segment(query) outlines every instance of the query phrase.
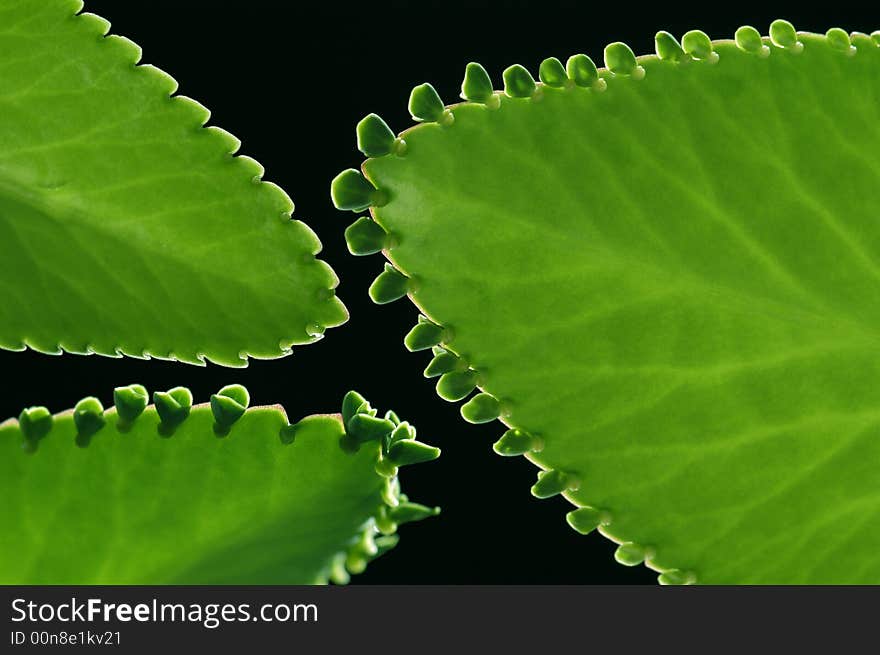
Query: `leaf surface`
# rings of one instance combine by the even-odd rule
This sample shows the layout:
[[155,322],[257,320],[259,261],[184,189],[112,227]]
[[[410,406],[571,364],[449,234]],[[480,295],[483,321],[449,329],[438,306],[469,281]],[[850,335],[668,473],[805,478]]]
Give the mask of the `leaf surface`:
[[246,156],[234,156],[240,141],[216,127],[203,127],[211,114],[201,105],[176,93],[177,82],[153,66],[139,65],[140,47],[121,37],[105,36],[110,24],[95,15],[78,13],[83,3],[77,0],[25,0],[0,6],[0,318],[0,347],[14,350],[29,347],[47,353],[73,352],[177,359],[193,363],[215,362],[235,366],[246,365],[248,355],[269,359],[289,353],[291,345],[313,342],[325,329],[346,321],[346,310],[332,292],[338,281],[329,266],[313,256],[321,249],[317,237],[304,223],[289,219],[294,204],[278,186],[261,180],[264,168]]
[[[426,122],[401,134],[392,151],[368,160],[362,170],[376,189],[369,201],[387,258],[408,279],[403,290],[441,332],[443,348],[426,374],[443,374],[437,388],[446,399],[460,399],[476,384],[486,392],[462,407],[465,417],[478,422],[498,417],[514,429],[495,448],[506,454],[524,453],[545,470],[533,491],[541,498],[561,492],[582,510],[568,519],[584,532],[596,527],[622,545],[617,559],[630,565],[646,560],[666,582],[737,583],[879,583],[880,573],[880,357],[877,350],[880,319],[880,47],[870,36],[829,31],[828,35],[798,34],[775,22],[776,39],[710,42],[694,32],[679,43],[657,40],[664,57],[640,57],[611,45],[605,61],[618,70],[576,80],[557,63],[545,62],[537,87],[516,66],[505,72],[506,94],[478,95],[470,66],[464,89],[472,101],[438,110]],[[333,184],[337,205],[353,209],[351,173]],[[381,302],[397,296],[382,279],[370,291]]]

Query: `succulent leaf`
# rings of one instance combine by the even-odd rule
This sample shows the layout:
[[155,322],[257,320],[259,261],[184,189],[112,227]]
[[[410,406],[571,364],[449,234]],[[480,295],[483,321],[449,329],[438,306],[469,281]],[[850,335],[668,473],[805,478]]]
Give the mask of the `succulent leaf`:
[[875,344],[880,315],[880,184],[880,34],[798,32],[788,21],[774,21],[766,38],[746,25],[731,39],[712,41],[701,31],[687,32],[679,43],[665,31],[656,36],[657,54],[639,58],[622,42],[609,45],[594,85],[584,58],[573,58],[567,71],[552,57],[542,63],[537,87],[523,66],[509,67],[494,111],[472,102],[447,107],[455,119],[444,130],[420,126],[407,130],[408,156],[371,158],[363,166],[364,175],[387,192],[388,204],[369,208],[374,221],[400,240],[384,252],[397,276],[419,280],[404,291],[429,321],[446,331],[425,374],[440,377],[436,390],[446,400],[464,400],[477,385],[482,391],[461,410],[467,420],[498,418],[510,428],[494,447],[502,455],[523,454],[543,469],[532,491],[541,498],[561,494],[577,507],[568,520],[580,532],[596,529],[621,545],[616,558],[629,566],[642,561],[659,572],[661,583],[880,583],[880,495],[876,494],[880,453],[880,361]]
[[302,222],[290,219],[294,204],[278,186],[262,180],[263,168],[254,160],[238,154],[238,139],[214,126],[205,127],[211,112],[178,92],[175,80],[155,67],[139,64],[141,51],[132,41],[107,34],[109,22],[83,12],[81,0],[23,0],[3,6],[0,48],[7,68],[0,78],[0,343],[4,349],[158,358],[202,364],[207,360],[230,366],[245,366],[249,357],[272,358],[288,354],[293,345],[314,342],[327,327],[343,324],[348,315],[333,291],[338,281],[330,267],[314,257],[321,247],[316,235]]

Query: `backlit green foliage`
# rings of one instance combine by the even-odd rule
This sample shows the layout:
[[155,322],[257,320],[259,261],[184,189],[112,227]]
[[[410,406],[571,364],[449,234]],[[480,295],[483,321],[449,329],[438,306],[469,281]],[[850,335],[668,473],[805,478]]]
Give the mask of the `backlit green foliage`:
[[[657,55],[637,57],[621,42],[607,46],[601,71],[584,55],[541,62],[538,82],[520,65],[504,71],[504,92],[488,92],[482,67],[468,64],[461,103],[440,109],[425,85],[416,88],[410,106],[420,124],[398,135],[395,147],[338,177],[331,192],[339,208],[371,207],[371,226],[361,218],[349,248],[356,254],[383,248],[389,263],[370,291],[378,302],[408,295],[424,315],[406,346],[436,346],[426,376],[439,376],[437,391],[445,400],[461,400],[477,387],[481,390],[461,410],[474,423],[500,418],[510,429],[495,446],[500,455],[524,454],[542,469],[532,493],[541,498],[561,493],[577,507],[568,520],[581,533],[597,528],[620,545],[616,559],[627,566],[646,561],[666,583],[880,583],[878,465],[880,461],[880,362],[876,347],[880,304],[880,46],[880,34],[799,33],[786,21],[775,21],[768,38],[745,26],[730,40],[713,41],[697,30],[678,41],[665,31],[657,34]],[[387,130],[375,128],[371,145],[395,138]]]
[[303,584],[343,582],[397,543],[397,525],[431,516],[440,511],[411,502],[400,492],[397,467],[437,458],[439,450],[415,440],[415,429],[391,412],[381,418],[357,392],[347,394],[341,414],[310,416],[290,425],[281,406],[249,407],[249,393],[238,385],[223,388],[205,404],[193,406],[191,392],[183,387],[153,394],[154,405],[141,385],[116,388],[113,408],[105,410],[98,398],[84,398],[74,409],[54,416],[44,407],[29,408],[0,426],[0,584]]
[[322,247],[307,225],[289,218],[294,204],[278,186],[262,180],[263,168],[247,156],[236,156],[239,140],[208,122],[211,113],[192,99],[176,94],[178,84],[167,74],[149,65],[139,65],[141,49],[126,38],[108,34],[109,22],[81,11],[81,0],[22,0],[0,4],[0,348],[18,350],[27,347],[46,353],[74,352],[175,359],[198,364],[208,360],[231,366],[246,366],[248,356],[271,358],[288,354],[292,345],[315,341],[327,327],[344,323],[348,314],[333,292],[337,279],[329,267],[314,256]]

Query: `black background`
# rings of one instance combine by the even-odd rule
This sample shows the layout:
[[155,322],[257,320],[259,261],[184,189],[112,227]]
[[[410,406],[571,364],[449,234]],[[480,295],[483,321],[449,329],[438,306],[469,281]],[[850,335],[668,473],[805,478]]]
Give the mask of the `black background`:
[[113,387],[138,381],[154,391],[181,384],[191,387],[199,403],[224,384],[245,383],[257,404],[283,403],[292,420],[314,412],[336,411],[344,391],[358,388],[378,409],[392,408],[419,427],[420,437],[444,449],[441,460],[402,471],[402,483],[412,499],[444,507],[441,517],[401,528],[402,540],[396,551],[378,560],[352,583],[652,583],[657,575],[643,567],[628,569],[613,562],[613,544],[598,535],[578,536],[563,520],[571,505],[559,498],[539,502],[528,493],[537,470],[522,458],[499,458],[490,447],[503,430],[499,422],[473,427],[460,418],[457,405],[442,401],[421,373],[430,355],[406,352],[401,341],[418,316],[415,308],[405,300],[381,308],[372,304],[365,291],[382,266],[382,257],[353,258],[346,250],[342,232],[356,215],[337,212],[329,201],[329,182],[337,172],[362,161],[355,145],[354,125],[366,114],[375,110],[398,132],[412,124],[405,106],[412,86],[430,80],[446,103],[456,102],[466,62],[481,61],[499,88],[502,69],[519,62],[534,72],[543,57],[587,53],[600,65],[603,46],[622,39],[639,54],[653,52],[653,33],[664,28],[677,36],[698,27],[714,38],[730,38],[739,25],[752,24],[765,33],[772,19],[785,16],[800,29],[823,32],[831,25],[866,32],[880,27],[880,11],[834,3],[817,8],[768,2],[759,8],[717,1],[656,3],[644,8],[636,3],[482,2],[374,2],[360,4],[277,2],[188,2],[161,0],[90,0],[85,8],[112,21],[111,32],[124,35],[144,47],[143,61],[164,69],[180,82],[180,91],[212,109],[212,122],[242,139],[241,151],[265,165],[266,178],[282,186],[296,202],[295,216],[309,223],[324,244],[323,255],[342,279],[337,292],[352,314],[348,324],[328,331],[323,342],[295,349],[293,356],[273,361],[253,361],[248,369],[202,368],[170,362],[0,352],[0,418],[17,414],[23,406],[44,404],[54,411],[64,410],[86,395],[96,395],[109,406]]

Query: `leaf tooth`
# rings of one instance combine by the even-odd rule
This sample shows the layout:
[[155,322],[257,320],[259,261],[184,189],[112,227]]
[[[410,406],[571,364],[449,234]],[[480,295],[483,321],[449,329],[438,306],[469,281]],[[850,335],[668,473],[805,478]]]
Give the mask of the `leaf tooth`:
[[207,123],[211,116],[211,112],[199,102],[185,95],[178,95],[171,98],[178,110],[188,115],[185,120],[191,123],[194,128],[201,128]]
[[856,49],[852,44],[849,34],[844,30],[840,28],[831,28],[826,33],[826,39],[832,48],[843,52],[849,56],[856,54]]
[[465,73],[461,88],[461,97],[471,102],[480,103],[488,106],[491,108],[496,108],[500,105],[498,97],[495,94],[491,79],[488,73],[484,67],[478,63],[474,62],[469,62],[466,66]]
[[118,417],[117,427],[124,429],[132,424],[143,412],[146,408],[149,401],[149,395],[145,387],[139,384],[130,384],[132,385],[118,387],[114,389],[114,403]]
[[378,410],[372,407],[368,401],[364,401],[357,409],[356,414],[365,414],[374,417],[378,416]]
[[13,339],[10,341],[0,335],[0,348],[10,351],[15,352],[19,352],[27,350],[28,346],[26,342],[15,339]]
[[561,88],[567,86],[570,81],[565,68],[559,59],[555,57],[550,57],[543,60],[539,67],[539,80],[548,87]]
[[418,322],[408,333],[404,339],[404,346],[411,352],[426,350],[438,345],[443,341],[446,335],[444,328],[430,321],[425,316],[419,316]]
[[692,585],[696,583],[697,579],[696,574],[690,571],[685,571],[677,569],[672,569],[665,571],[658,576],[658,581],[660,585]]
[[388,511],[389,518],[398,524],[420,521],[433,516],[439,515],[441,511],[439,507],[430,507],[412,502],[403,502]]
[[711,40],[705,32],[698,30],[691,30],[682,37],[682,46],[685,52],[695,59],[712,63],[716,63],[719,58],[718,54],[714,52]]
[[557,495],[567,490],[576,491],[580,486],[580,482],[578,478],[572,474],[555,469],[539,471],[537,482],[531,487],[531,492],[536,498],[543,499],[549,498]]
[[[222,153],[231,157],[235,155],[239,150],[242,142],[236,136],[225,130],[216,126],[206,126],[203,133],[208,137],[217,142],[215,147]],[[260,176],[263,172],[262,166],[260,166]]]
[[341,413],[344,425],[347,425],[348,421],[356,414],[361,407],[368,404],[367,400],[357,391],[351,390],[344,395],[341,408]]
[[672,34],[667,31],[658,31],[655,36],[655,50],[658,57],[662,60],[676,62],[680,62],[685,55],[685,51]]
[[92,13],[84,12],[77,14],[79,22],[80,29],[93,35],[98,38],[102,38],[109,32],[111,25],[109,21],[104,18]]
[[191,355],[185,357],[179,360],[196,366],[205,367],[207,366],[207,355],[202,352],[196,352]]
[[401,501],[401,496],[399,479],[396,477],[386,477],[381,493],[382,499],[387,506],[392,508],[397,506]]
[[377,554],[378,550],[375,541],[374,526],[372,520],[369,526],[362,532],[359,540],[355,545],[355,549],[367,556],[373,556]]
[[374,559],[393,549],[399,542],[399,536],[394,534],[389,535],[385,535],[375,538],[375,543],[377,548],[377,552],[373,559]]
[[[234,357],[227,353],[217,354],[205,355],[206,360],[219,365],[234,368],[246,368],[249,364],[248,358],[249,356],[247,351],[241,350]],[[169,359],[168,356],[154,354],[145,352],[145,354],[157,359]]]
[[374,416],[364,413],[357,413],[347,423],[346,428],[348,435],[358,444],[364,443],[368,441],[381,441],[395,429],[395,425],[390,420]]
[[394,442],[389,448],[388,453],[388,459],[397,466],[403,466],[423,463],[437,459],[441,453],[440,449],[412,439],[406,439]]
[[334,584],[343,585],[347,584],[350,580],[350,576],[345,567],[346,559],[346,553],[341,553],[333,558],[328,577]]
[[763,58],[769,56],[770,52],[769,46],[765,45],[759,31],[755,28],[748,25],[744,25],[737,29],[735,33],[735,41],[737,46],[741,49],[747,52],[758,55]]
[[39,441],[46,437],[50,432],[54,422],[54,418],[50,411],[45,407],[41,406],[36,406],[23,409],[18,418],[19,427],[25,440],[23,446],[26,451],[31,453],[36,451]]
[[423,372],[424,377],[429,378],[436,377],[455,370],[459,366],[460,358],[456,355],[441,348],[435,355]]
[[396,443],[402,440],[413,440],[416,436],[415,428],[411,426],[408,422],[404,421],[397,424],[397,425],[389,436],[388,443],[389,448]]
[[104,408],[99,399],[90,396],[79,401],[76,405],[73,411],[73,421],[77,431],[76,440],[77,445],[83,447],[88,445],[91,437],[105,425]]
[[605,47],[604,52],[604,59],[607,69],[616,75],[624,75],[629,76],[636,80],[642,79],[645,74],[644,68],[638,64],[637,60],[632,50],[627,44],[620,42],[613,42]]
[[249,179],[254,184],[260,184],[265,173],[265,169],[263,165],[251,157],[246,155],[236,155],[233,159],[235,165],[242,169],[242,176]]
[[144,354],[147,359],[153,359],[163,361],[176,361],[176,358],[173,352],[168,351],[166,352],[158,352],[151,350],[144,350]]
[[468,422],[477,424],[489,422],[498,418],[502,413],[502,404],[496,397],[489,393],[481,392],[472,398],[462,406],[460,412],[463,418]]
[[777,19],[772,22],[769,29],[769,35],[772,43],[778,47],[788,50],[794,53],[798,53],[802,51],[804,46],[797,38],[797,32],[792,23],[783,19]]
[[36,342],[31,338],[27,339],[23,340],[23,344],[28,348],[36,352],[43,354],[57,356],[63,354],[63,349],[59,343],[51,343],[45,344]]
[[535,81],[530,72],[524,67],[518,64],[514,64],[503,71],[504,90],[507,95],[512,98],[527,98],[531,97],[536,93],[537,89]]
[[435,88],[429,83],[424,83],[415,87],[410,94],[408,109],[414,120],[420,122],[436,122],[446,126],[451,125],[454,121],[454,117],[451,111],[446,109]]
[[358,122],[356,127],[357,147],[366,157],[380,157],[391,153],[394,147],[395,139],[395,134],[384,120],[375,113],[370,113]]
[[94,352],[88,344],[77,343],[66,341],[62,341],[58,343],[58,347],[62,352],[71,354],[84,355],[94,354]]
[[880,46],[880,30],[876,30],[878,31],[873,31],[870,36],[870,37],[879,48]]
[[502,436],[493,446],[494,451],[498,454],[504,456],[515,456],[522,455],[528,452],[539,452],[543,449],[544,443],[542,439],[525,431],[515,428],[511,428],[505,432]]
[[108,34],[104,39],[103,43],[105,48],[112,48],[116,57],[132,66],[138,65],[142,57],[142,48],[126,37],[114,34]]
[[346,229],[344,234],[347,246],[350,253],[357,256],[368,255],[383,251],[389,244],[389,235],[382,227],[368,216],[361,216]]
[[374,516],[377,528],[382,535],[389,535],[394,534],[397,530],[398,526],[390,516],[390,508],[383,503],[378,508]]
[[224,387],[210,398],[210,405],[215,421],[215,432],[219,434],[226,434],[234,423],[244,415],[250,403],[250,396],[248,391],[243,385],[233,384]]
[[653,556],[653,550],[649,547],[630,542],[624,542],[617,547],[614,556],[616,561],[621,564],[627,566],[635,566],[640,564],[649,559]]
[[346,567],[350,573],[355,574],[362,573],[365,569],[369,561],[378,555],[378,548],[375,542],[373,521],[362,531],[356,543],[349,548],[346,554]]
[[149,354],[145,350],[141,349],[140,351],[132,349],[126,346],[119,346],[116,350],[121,354],[126,357],[135,358],[133,359],[149,360],[150,358]]
[[337,209],[359,212],[372,207],[384,206],[388,200],[387,192],[376,188],[359,170],[349,168],[343,171],[335,177],[331,184],[331,199]]
[[86,349],[89,354],[97,354],[104,357],[116,358],[120,358],[123,356],[116,347],[106,347],[102,345],[94,346],[96,345],[89,345]]
[[350,574],[359,574],[364,572],[369,561],[369,559],[352,550],[347,553],[345,564],[347,569]]
[[250,394],[245,386],[238,384],[232,384],[223,387],[218,391],[216,395],[228,398],[235,401],[239,406],[247,409],[250,402]]
[[566,516],[566,520],[571,527],[579,533],[585,535],[590,533],[600,526],[610,524],[610,515],[606,512],[592,507],[584,506],[569,512]]
[[142,64],[137,67],[139,74],[144,75],[150,78],[152,84],[156,86],[159,94],[170,97],[177,91],[179,87],[178,83],[171,75],[159,68],[150,64]]
[[159,433],[165,436],[171,435],[178,426],[189,416],[193,401],[192,393],[188,388],[179,386],[173,388],[166,392],[153,392],[153,402],[160,420]]
[[597,90],[601,90],[605,88],[605,81],[600,79],[596,65],[590,57],[584,54],[577,54],[570,56],[566,63],[567,76],[578,86],[588,88],[593,88]]
[[850,35],[851,42],[854,47],[856,47],[857,51],[864,48],[870,48],[872,49],[878,45],[869,35],[862,32],[853,31]]
[[454,371],[443,374],[438,381],[436,388],[438,395],[445,400],[452,402],[458,401],[463,399],[473,391],[477,385],[477,373],[471,369],[466,370]]
[[369,289],[369,294],[372,300],[377,304],[386,304],[392,302],[401,298],[412,290],[412,281],[405,275],[396,269],[391,264],[386,264],[382,273],[374,280]]

